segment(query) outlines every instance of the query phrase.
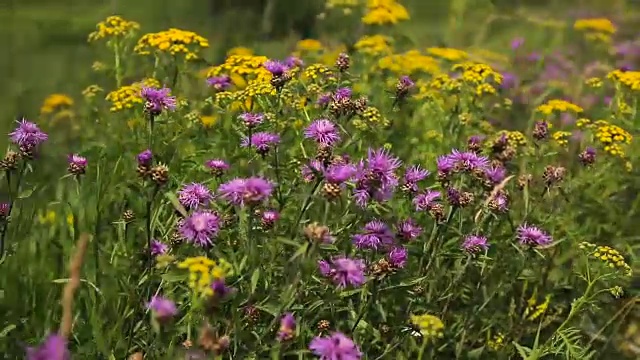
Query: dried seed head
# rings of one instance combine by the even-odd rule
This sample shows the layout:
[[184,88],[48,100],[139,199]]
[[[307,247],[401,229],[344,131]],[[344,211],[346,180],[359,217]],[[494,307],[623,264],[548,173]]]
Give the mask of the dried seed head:
[[550,165],[546,166],[542,177],[547,187],[550,187],[564,180],[566,173],[566,169],[560,166],[556,167],[556,166]]
[[330,326],[330,322],[327,320],[320,320],[318,323],[317,327],[319,331],[324,332],[329,330]]
[[384,259],[381,259],[371,265],[369,270],[372,275],[377,277],[381,277],[387,275],[388,275],[394,272],[394,269],[392,265],[388,260]]
[[129,223],[135,220],[135,214],[131,209],[127,209],[123,212],[122,217],[122,218],[125,223]]
[[341,191],[342,190],[339,184],[328,183],[324,182],[322,190],[323,194],[327,199],[332,200],[336,199],[336,198],[340,197]]
[[307,239],[313,242],[320,243],[330,243],[334,240],[330,233],[330,229],[326,226],[319,224],[315,222],[306,226],[303,231],[304,234]]
[[344,53],[340,53],[336,61],[335,65],[337,69],[341,72],[345,72],[349,69],[350,65],[350,58],[348,54]]
[[328,146],[318,146],[316,154],[315,159],[321,162],[327,167],[330,163],[332,156],[332,148]]
[[523,174],[519,176],[517,180],[517,187],[521,190],[522,190],[531,183],[533,176],[530,174]]
[[254,323],[258,322],[260,315],[260,311],[256,307],[252,305],[249,305],[244,308],[244,313],[247,318],[250,322]]
[[150,166],[145,164],[138,164],[137,167],[136,171],[140,178],[148,178],[146,177],[150,176],[151,170]]
[[548,136],[549,132],[549,124],[545,121],[539,121],[535,123],[534,129],[532,135],[536,140],[542,140],[546,138]]
[[9,171],[15,170],[17,167],[17,163],[20,157],[20,155],[14,151],[8,150],[3,159],[0,162],[0,167],[2,170]]
[[439,223],[445,220],[445,215],[444,206],[441,204],[438,203],[431,205],[429,209],[428,210],[429,214]]
[[157,184],[157,186],[162,186],[166,184],[169,178],[169,169],[166,165],[162,164],[158,164],[151,169],[151,180]]
[[368,101],[367,97],[363,96],[361,96],[353,102],[353,107],[355,112],[359,114],[361,114],[367,109],[368,105]]

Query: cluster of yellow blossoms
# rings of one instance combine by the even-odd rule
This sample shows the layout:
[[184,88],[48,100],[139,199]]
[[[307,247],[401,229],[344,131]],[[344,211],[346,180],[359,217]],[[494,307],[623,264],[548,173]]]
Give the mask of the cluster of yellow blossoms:
[[96,31],[89,34],[88,40],[91,42],[106,38],[123,37],[131,35],[141,27],[137,22],[125,20],[119,16],[109,16],[103,21],[99,22],[96,26]]
[[613,248],[608,246],[600,246],[587,242],[582,242],[579,246],[580,249],[587,251],[589,256],[602,262],[609,268],[620,270],[627,276],[632,276],[632,270],[623,257],[620,252]]
[[541,317],[547,310],[550,304],[551,296],[549,295],[545,296],[545,298],[543,302],[538,303],[536,293],[535,295],[535,291],[527,302],[527,305],[522,316],[526,319],[530,321],[535,321]]
[[576,124],[578,128],[584,128],[592,131],[595,140],[599,142],[605,152],[613,156],[624,158],[625,156],[624,146],[630,144],[633,138],[631,134],[619,126],[611,124],[607,121],[603,120],[598,120],[594,122],[584,118],[578,120]]
[[401,21],[409,20],[409,14],[406,8],[395,0],[368,0],[365,14],[362,18],[362,23],[369,25],[378,25],[395,24]]
[[130,85],[123,86],[107,94],[106,98],[111,104],[110,111],[115,112],[126,109],[130,109],[137,105],[143,104],[143,100],[140,93],[143,87],[143,86],[160,88],[160,83],[154,79],[144,79],[143,81],[134,83]]
[[607,78],[624,86],[631,90],[636,91],[640,90],[640,71],[622,71],[618,69],[611,72],[607,75]]
[[41,115],[49,115],[60,110],[68,108],[72,106],[74,102],[72,98],[67,95],[58,93],[56,94],[52,94],[46,97],[41,107],[40,112]]
[[264,63],[269,60],[266,56],[244,55],[232,55],[227,57],[224,63],[210,68],[206,71],[206,77],[213,77],[225,75],[229,76],[234,84],[238,88],[245,88],[251,80],[263,83],[268,83],[272,76],[263,66]]
[[428,339],[439,338],[443,337],[444,324],[441,319],[436,316],[428,314],[424,314],[420,315],[410,315],[410,322],[419,330],[423,337]]
[[545,115],[550,115],[555,112],[568,112],[579,113],[583,112],[583,108],[579,106],[564,100],[552,99],[538,106],[536,110],[541,113]]
[[451,70],[455,72],[460,72],[461,74],[460,78],[466,85],[475,87],[475,91],[476,95],[480,96],[484,94],[495,94],[496,90],[493,84],[501,84],[503,79],[501,74],[488,65],[474,62],[463,62],[465,63],[456,64],[452,66]]
[[426,49],[427,53],[436,57],[450,61],[454,62],[466,60],[469,56],[469,54],[462,50],[451,48],[446,48],[432,47]]
[[575,21],[574,25],[574,29],[584,33],[587,40],[592,40],[605,42],[607,43],[611,41],[611,37],[616,33],[617,29],[615,25],[608,19],[604,18],[588,18],[586,19],[579,19]]
[[213,290],[211,286],[214,281],[219,280],[223,280],[232,274],[232,268],[229,263],[222,259],[215,261],[203,256],[199,256],[195,257],[190,257],[177,264],[179,269],[187,269],[189,273],[189,280],[188,285],[195,293],[208,296],[214,295]]
[[417,73],[438,74],[441,70],[437,60],[430,56],[424,55],[416,50],[411,50],[404,53],[385,56],[379,60],[377,65],[379,69],[390,71],[398,75],[409,75]]
[[362,37],[355,43],[354,48],[361,53],[373,56],[392,54],[392,39],[386,36],[382,35],[368,35]]
[[168,30],[155,33],[146,34],[140,38],[134,49],[135,52],[142,55],[148,55],[152,53],[163,53],[173,55],[184,54],[186,60],[197,59],[200,49],[209,47],[209,41],[193,32],[172,28]]

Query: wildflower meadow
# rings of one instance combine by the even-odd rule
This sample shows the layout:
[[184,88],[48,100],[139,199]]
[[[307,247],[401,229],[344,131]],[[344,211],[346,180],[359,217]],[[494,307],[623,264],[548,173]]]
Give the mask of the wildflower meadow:
[[639,129],[640,41],[632,29],[639,23],[627,14],[612,16],[584,15],[534,21],[529,25],[563,38],[565,46],[538,48],[524,35],[504,40],[500,52],[476,47],[446,47],[405,36],[396,25],[413,21],[409,9],[396,0],[330,1],[319,16],[331,31],[317,39],[300,39],[292,52],[268,57],[248,47],[231,48],[221,63],[206,58],[209,39],[186,28],[146,30],[136,19],[115,15],[98,20],[94,32],[85,35],[95,51],[94,78],[80,94],[53,93],[44,100],[38,116],[15,114],[0,169],[0,358],[39,360],[96,359],[320,359],[324,360],[441,359],[640,359],[640,281],[637,276],[640,247],[639,156],[635,138]]

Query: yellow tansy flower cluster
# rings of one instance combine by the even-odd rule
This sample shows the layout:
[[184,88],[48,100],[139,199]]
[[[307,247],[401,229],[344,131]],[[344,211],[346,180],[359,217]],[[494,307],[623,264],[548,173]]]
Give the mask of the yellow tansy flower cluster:
[[379,126],[386,127],[390,126],[390,121],[382,115],[380,111],[376,107],[368,106],[359,116],[359,118],[353,119],[352,122],[357,129],[361,130],[365,130],[370,128],[381,127]]
[[87,87],[82,91],[82,95],[86,98],[88,99],[93,98],[99,93],[104,91],[100,86],[93,84]]
[[537,302],[535,292],[527,302],[527,306],[524,311],[523,317],[529,321],[535,321],[541,317],[547,310],[550,303],[551,295],[547,295],[544,301],[540,303]]
[[373,56],[390,54],[392,51],[392,46],[391,48],[392,41],[389,37],[382,35],[367,35],[359,39],[354,45],[355,49],[364,54],[373,55]]
[[605,151],[611,155],[623,158],[626,155],[622,146],[630,144],[632,140],[632,135],[625,130],[618,126],[610,124],[605,121],[598,121],[594,123],[595,127],[594,135],[598,142],[600,142],[603,146]]
[[456,92],[460,90],[461,84],[459,79],[452,78],[446,74],[440,74],[433,77],[427,86],[430,88],[437,90],[444,90],[450,92]]
[[262,66],[269,59],[265,56],[245,55],[232,55],[227,58],[223,64],[211,68],[206,72],[206,77],[213,77],[223,75],[229,75],[236,86],[242,88],[248,85],[251,80],[267,83],[271,80],[272,75]]
[[552,99],[543,104],[539,105],[536,110],[541,113],[545,115],[550,115],[555,112],[569,112],[580,113],[584,110],[579,106],[564,100]]
[[470,55],[465,51],[452,48],[431,47],[426,49],[427,53],[434,56],[450,61],[455,62],[466,60]]
[[465,62],[466,63],[456,64],[452,67],[452,71],[457,71],[461,72],[461,80],[468,85],[473,86],[477,95],[492,94],[496,93],[496,90],[492,84],[492,83],[501,84],[502,80],[502,75],[494,70],[488,65],[479,63]]
[[112,37],[123,37],[132,34],[141,27],[137,22],[125,20],[119,16],[109,16],[103,21],[99,22],[96,26],[96,31],[90,33],[88,39],[90,42]]
[[74,102],[72,98],[67,95],[57,93],[59,94],[52,94],[46,97],[41,107],[40,111],[41,115],[48,115],[60,110],[68,108],[72,106]]
[[170,28],[169,30],[153,33],[146,34],[140,38],[134,49],[135,52],[142,55],[147,55],[153,52],[158,52],[173,55],[184,54],[186,60],[197,59],[200,49],[209,47],[208,40],[191,31],[187,31],[174,28]]
[[490,350],[497,351],[501,349],[505,346],[505,335],[499,332],[487,340],[487,346]]
[[398,74],[408,75],[420,72],[431,74],[436,74],[440,72],[440,67],[438,61],[432,57],[421,54],[418,50],[411,50],[401,54],[394,54],[383,57],[379,60],[377,65],[379,69],[391,71],[392,72]]
[[367,9],[365,14],[362,18],[362,23],[369,25],[376,25],[395,24],[401,21],[408,20],[409,18],[409,14],[406,8],[395,0],[367,0]]
[[495,134],[495,139],[500,139],[504,136],[507,140],[507,144],[514,147],[523,146],[527,145],[527,140],[525,136],[522,132],[518,131],[512,131],[502,130]]
[[301,52],[299,53],[312,52],[318,52],[324,49],[324,47],[320,41],[315,39],[305,39],[298,41],[296,45],[296,51]]
[[189,270],[189,280],[188,284],[191,289],[197,293],[209,296],[213,295],[213,291],[211,284],[216,280],[224,279],[232,274],[232,268],[229,263],[222,259],[215,261],[203,256],[199,256],[195,257],[190,257],[179,263],[178,262],[178,268]]
[[307,67],[306,67],[302,74],[302,80],[317,81],[329,80],[334,78],[332,70],[328,66],[321,64],[313,64]]
[[617,30],[616,26],[608,19],[604,18],[588,18],[584,19],[579,19],[575,21],[574,25],[574,29],[585,33],[591,38],[599,38],[603,40],[610,39],[611,35],[615,34]]
[[126,109],[130,109],[137,105],[143,104],[143,100],[140,93],[143,86],[160,88],[160,83],[154,79],[145,79],[143,81],[124,86],[107,94],[106,99],[108,101],[113,105],[110,107],[110,111],[115,112]]
[[640,90],[640,71],[622,71],[618,69],[610,72],[607,76],[607,78],[614,81],[614,82],[618,82],[623,85],[634,91]]
[[603,80],[597,77],[592,77],[594,78],[590,78],[585,81],[585,85],[586,85],[592,88],[601,88],[603,85]]
[[632,276],[632,271],[631,267],[627,264],[624,258],[620,253],[620,252],[613,248],[608,246],[597,246],[594,244],[587,242],[582,242],[579,246],[580,249],[588,251],[589,256],[593,258],[597,259],[601,261],[610,268],[621,270],[627,276]]
[[421,315],[411,315],[410,319],[411,323],[419,329],[423,337],[428,338],[439,338],[443,337],[444,324],[441,319],[436,316],[428,314],[423,314]]
[[239,46],[231,48],[227,51],[226,56],[228,57],[236,55],[241,56],[249,56],[254,55],[254,51],[252,49],[245,47]]
[[552,138],[558,145],[563,146],[563,147],[568,145],[569,141],[570,138],[572,134],[571,132],[563,131],[557,131],[553,133],[552,134]]

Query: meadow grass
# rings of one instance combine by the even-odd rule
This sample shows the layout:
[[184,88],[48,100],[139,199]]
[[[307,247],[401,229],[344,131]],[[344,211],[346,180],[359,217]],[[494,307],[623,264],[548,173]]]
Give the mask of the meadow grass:
[[[47,44],[20,65],[13,61],[8,97],[15,100],[7,119],[22,115],[31,120],[6,121],[8,149],[2,162],[0,314],[0,354],[6,359],[156,359],[586,359],[635,358],[640,354],[637,270],[639,200],[637,144],[638,45],[625,29],[636,22],[632,11],[619,13],[625,3],[617,3],[602,17],[518,8],[501,9],[499,4],[458,0],[436,9],[382,0],[377,6],[333,0],[320,16],[319,39],[247,42],[247,47],[226,48],[243,37],[206,36],[204,20],[144,24],[152,16],[133,6],[129,15],[107,17],[116,3],[73,8],[81,15],[59,13],[34,0],[12,9],[10,31],[14,53],[26,52],[33,41]],[[42,33],[28,20],[42,19]]]

